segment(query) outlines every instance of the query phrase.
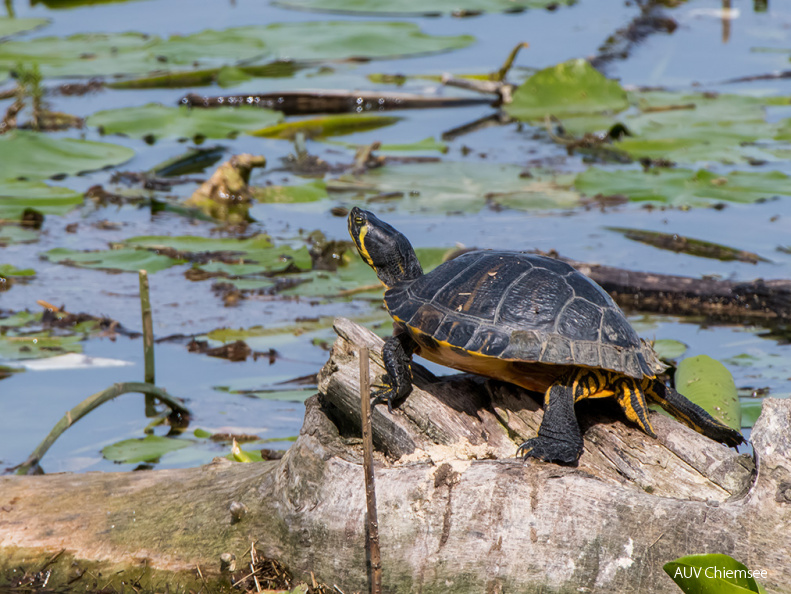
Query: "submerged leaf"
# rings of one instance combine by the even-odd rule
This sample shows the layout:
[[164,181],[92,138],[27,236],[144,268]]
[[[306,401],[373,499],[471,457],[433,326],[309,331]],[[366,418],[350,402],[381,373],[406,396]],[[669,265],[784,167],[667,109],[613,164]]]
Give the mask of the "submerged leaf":
[[741,416],[740,405],[737,390],[732,375],[723,364],[705,355],[700,355],[695,357],[687,358],[680,362],[675,373],[675,385],[677,390],[691,401],[700,406],[715,418],[737,431],[741,428]]
[[753,253],[706,241],[667,233],[619,227],[606,227],[606,229],[620,233],[628,239],[646,244],[657,248],[700,257],[716,259],[723,261],[739,261],[754,264],[761,262],[769,262],[765,258]]
[[198,136],[209,138],[226,138],[239,132],[257,129],[275,124],[284,118],[281,113],[262,108],[243,106],[221,110],[191,109],[185,106],[177,107],[164,106],[159,104],[148,104],[143,106],[100,111],[89,117],[86,121],[87,125],[99,127],[104,134],[122,134],[133,137],[145,137],[160,138],[164,137],[191,138]]
[[342,114],[337,115],[293,121],[270,126],[256,130],[249,133],[255,136],[293,140],[298,133],[304,134],[305,138],[310,139],[338,136],[371,130],[391,125],[399,121],[400,117],[362,114]]
[[513,102],[504,106],[505,111],[514,118],[521,120],[540,120],[549,115],[561,118],[572,116],[602,112],[619,112],[629,107],[626,93],[617,81],[609,80],[591,66],[585,59],[573,60],[539,71],[517,88],[513,95]]
[[446,13],[511,12],[523,9],[537,9],[566,4],[572,4],[574,0],[428,0],[400,0],[396,2],[385,0],[276,0],[276,4],[283,6],[304,10],[333,12],[403,14],[431,14]]
[[133,150],[119,145],[77,139],[52,137],[42,133],[23,130],[15,130],[0,136],[0,180],[22,178],[33,180],[45,179],[60,174],[71,175],[120,164],[132,158],[135,154]]
[[123,463],[158,462],[163,455],[192,445],[192,441],[151,435],[141,439],[127,439],[105,447],[101,451],[104,458],[111,461]]

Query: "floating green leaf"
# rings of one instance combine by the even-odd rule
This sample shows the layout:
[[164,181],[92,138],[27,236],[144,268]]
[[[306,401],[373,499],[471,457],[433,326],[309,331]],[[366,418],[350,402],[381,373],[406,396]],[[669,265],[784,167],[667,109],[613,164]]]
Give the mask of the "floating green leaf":
[[202,136],[208,138],[226,138],[242,131],[253,130],[272,125],[282,120],[283,116],[278,112],[262,108],[243,106],[221,110],[193,109],[185,106],[177,107],[164,106],[159,104],[148,104],[143,106],[116,109],[97,112],[87,119],[87,124],[99,127],[104,134],[122,134],[133,137],[145,137],[160,138],[164,137],[183,138],[191,138]]
[[64,248],[55,248],[41,254],[49,261],[70,266],[116,272],[137,272],[142,269],[146,270],[151,274],[185,262],[144,249],[126,248],[112,250],[92,251],[81,251]]
[[675,234],[619,227],[605,227],[609,230],[620,233],[628,239],[646,244],[657,248],[695,256],[716,259],[723,261],[739,261],[754,264],[768,261],[757,254],[702,240],[690,238]]
[[328,198],[325,182],[319,180],[300,185],[288,186],[276,185],[253,188],[253,195],[257,201],[267,203],[297,203],[312,202]]
[[205,69],[246,62],[245,67],[256,61],[289,60],[335,60],[355,57],[376,58],[402,56],[452,50],[470,45],[475,39],[467,35],[442,37],[426,35],[414,23],[396,22],[373,22],[315,21],[232,28],[219,31],[209,30],[185,36],[173,36],[166,39],[134,32],[115,34],[80,34],[67,37],[42,37],[24,41],[11,41],[0,44],[0,71],[10,69],[20,62],[38,62],[43,76],[105,76],[127,74],[145,74],[157,71],[193,71],[197,67]]
[[[76,335],[66,336],[54,335],[48,331],[35,333],[23,334],[10,332],[0,335],[0,360],[21,360],[47,358],[68,353],[82,353],[81,337]],[[4,323],[0,321],[0,327]]]
[[67,138],[55,138],[42,133],[23,130],[15,130],[0,136],[0,180],[7,179],[27,178],[32,180],[48,178],[60,174],[73,174],[100,169],[125,162],[134,156],[134,150],[125,147],[107,143]]
[[706,554],[704,555],[691,555],[679,558],[664,565],[663,569],[686,594],[735,594],[760,593],[765,591],[755,580],[753,576],[761,572],[748,570],[746,566],[727,555],[719,554]]
[[[25,209],[31,208],[43,214],[62,215],[83,203],[83,195],[70,189],[56,186],[50,186],[42,182],[19,180],[0,180],[0,219],[20,219]],[[24,237],[19,231],[26,231],[29,238],[30,231],[20,229],[12,231],[13,227],[3,227],[0,231],[0,244],[6,241],[2,238]],[[0,153],[4,145],[0,144]],[[0,164],[1,171],[4,164]]]
[[763,399],[758,400],[749,400],[741,402],[741,411],[742,427],[747,428],[752,428],[762,412],[762,407]]
[[323,11],[337,13],[374,13],[397,14],[429,14],[448,13],[513,12],[522,9],[537,9],[546,8],[552,5],[572,4],[572,0],[562,0],[558,2],[554,0],[431,0],[427,1],[419,0],[401,0],[397,2],[390,2],[386,0],[276,0],[275,4],[297,9],[315,11]]
[[[39,233],[34,230],[14,225],[0,225],[0,247],[16,243],[30,243],[39,240]],[[2,190],[0,190],[0,218],[16,218],[16,215],[12,217],[4,215],[4,199],[2,196]],[[5,184],[0,181],[0,189]]]
[[573,207],[579,203],[579,195],[571,189],[571,176],[533,171],[526,174],[523,168],[516,165],[491,163],[476,163],[475,168],[464,162],[444,162],[391,165],[371,170],[360,176],[345,175],[334,181],[328,182],[328,190],[352,192],[362,196],[377,195],[369,199],[385,208],[396,208],[410,211],[453,212],[476,212],[488,205],[524,210]]
[[219,272],[234,277],[261,274],[280,271],[291,266],[308,270],[311,266],[310,254],[305,246],[295,248],[285,245],[275,246],[267,235],[260,234],[247,239],[225,238],[209,238],[194,236],[164,236],[134,237],[125,241],[123,245],[152,251],[175,250],[178,257],[195,262],[195,266],[206,272]]
[[687,358],[680,362],[675,373],[675,383],[676,389],[690,400],[703,408],[714,417],[735,430],[739,430],[741,426],[741,413],[737,390],[732,376],[726,367],[719,362],[706,355],[700,355],[695,357]]
[[646,172],[633,170],[616,171],[591,167],[576,177],[574,185],[579,191],[592,197],[600,194],[605,196],[622,195],[633,201],[654,201],[680,206],[704,206],[720,202],[731,202],[750,203],[780,195],[791,195],[791,186],[788,175],[778,172],[734,172],[724,175],[718,175],[707,170],[671,169],[650,170]]
[[270,126],[250,132],[251,135],[271,138],[292,139],[299,133],[304,134],[305,138],[312,139],[344,135],[376,129],[394,124],[402,118],[397,117],[363,114],[342,114],[337,115],[293,121]]
[[686,344],[680,341],[671,339],[657,339],[652,344],[653,348],[662,359],[669,360],[675,360],[679,358],[687,351],[688,347]]
[[517,88],[513,95],[513,101],[503,107],[509,115],[520,120],[543,120],[545,116],[550,115],[560,118],[602,112],[619,112],[629,107],[626,93],[617,81],[609,80],[596,70],[584,59],[573,60],[539,71]]
[[152,435],[148,435],[144,438],[136,439],[127,439],[105,447],[101,451],[104,458],[114,462],[125,463],[158,462],[163,455],[192,445],[192,441]]
[[34,270],[30,268],[24,269],[19,269],[14,266],[10,264],[0,264],[0,278],[17,277],[27,277],[36,275]]
[[0,39],[14,35],[23,32],[32,30],[47,25],[50,21],[44,18],[16,18],[0,17]]

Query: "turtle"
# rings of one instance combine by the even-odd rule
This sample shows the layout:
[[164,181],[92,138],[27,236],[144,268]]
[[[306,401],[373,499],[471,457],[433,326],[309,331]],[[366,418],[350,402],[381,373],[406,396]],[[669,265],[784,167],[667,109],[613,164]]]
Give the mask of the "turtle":
[[371,213],[355,206],[348,215],[348,230],[362,259],[371,266],[385,287],[384,304],[394,321],[394,331],[381,348],[385,371],[380,388],[372,393],[372,404],[386,403],[391,411],[412,392],[412,356],[417,354],[443,366],[508,382],[543,394],[544,415],[536,436],[519,445],[517,456],[564,464],[577,464],[584,446],[574,404],[583,399],[613,397],[630,421],[655,439],[646,401],[656,402],[681,421],[713,440],[735,447],[744,441],[741,433],[725,425],[656,377],[665,368],[650,345],[640,338],[608,293],[591,279],[559,259],[524,252],[497,250],[469,250],[425,273],[407,237]]

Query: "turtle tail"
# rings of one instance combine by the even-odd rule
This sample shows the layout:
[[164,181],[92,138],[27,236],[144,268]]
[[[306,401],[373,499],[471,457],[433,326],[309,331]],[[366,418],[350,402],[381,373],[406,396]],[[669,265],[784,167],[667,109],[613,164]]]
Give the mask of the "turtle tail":
[[646,394],[650,400],[658,404],[672,415],[696,431],[714,440],[725,444],[734,448],[745,441],[741,433],[715,419],[701,407],[695,404],[673,389],[658,380],[653,380],[645,390]]

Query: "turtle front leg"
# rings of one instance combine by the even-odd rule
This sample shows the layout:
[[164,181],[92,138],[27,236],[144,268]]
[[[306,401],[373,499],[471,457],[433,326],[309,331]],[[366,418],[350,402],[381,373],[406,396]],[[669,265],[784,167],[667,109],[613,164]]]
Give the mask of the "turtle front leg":
[[387,374],[382,378],[383,388],[372,393],[372,406],[383,402],[387,402],[388,410],[392,413],[394,401],[400,401],[407,397],[412,389],[412,374],[411,367],[413,354],[417,347],[413,339],[405,332],[401,332],[390,337],[386,340],[382,349],[382,358]]
[[583,442],[579,425],[575,415],[574,406],[575,401],[573,377],[561,379],[547,390],[544,401],[544,416],[538,431],[538,436],[523,443],[517,450],[517,456],[532,457],[546,461],[573,464],[579,460],[583,450]]

